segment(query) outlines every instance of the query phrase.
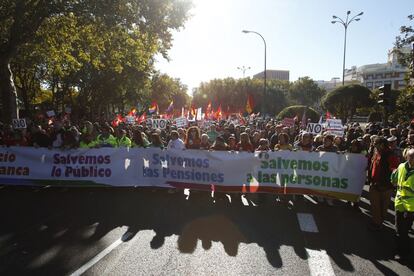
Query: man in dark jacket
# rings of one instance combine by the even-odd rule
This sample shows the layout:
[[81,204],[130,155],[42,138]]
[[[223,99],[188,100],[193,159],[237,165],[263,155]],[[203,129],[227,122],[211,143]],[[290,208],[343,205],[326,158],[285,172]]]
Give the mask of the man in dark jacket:
[[369,226],[369,230],[376,231],[380,230],[387,213],[388,208],[390,203],[393,190],[393,186],[390,180],[391,173],[398,167],[399,163],[398,157],[391,151],[388,145],[388,141],[383,137],[377,137],[374,142],[375,150],[371,160],[369,172],[370,187],[369,192],[371,208],[372,220]]

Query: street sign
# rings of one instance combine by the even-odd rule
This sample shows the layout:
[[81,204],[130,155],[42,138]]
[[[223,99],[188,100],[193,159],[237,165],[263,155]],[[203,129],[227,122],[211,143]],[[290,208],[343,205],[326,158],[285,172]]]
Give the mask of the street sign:
[[321,134],[323,129],[322,124],[316,123],[308,123],[306,130],[306,131],[316,135]]
[[26,119],[14,119],[12,120],[13,128],[16,129],[23,129],[27,128],[26,121]]

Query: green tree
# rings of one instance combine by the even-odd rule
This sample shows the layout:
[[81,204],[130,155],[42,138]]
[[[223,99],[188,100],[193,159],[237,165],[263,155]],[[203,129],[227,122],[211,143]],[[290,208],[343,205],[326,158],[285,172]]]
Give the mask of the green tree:
[[[145,39],[152,41],[155,52],[160,53],[167,57],[166,53],[171,46],[171,31],[179,29],[186,19],[189,6],[188,1],[162,0],[158,1],[124,0],[103,1],[97,0],[69,0],[51,1],[41,0],[37,1],[23,0],[3,0],[0,12],[0,90],[3,109],[3,118],[7,121],[17,116],[17,95],[13,76],[10,65],[21,48],[33,43],[33,39],[43,24],[47,24],[55,18],[75,16],[80,26],[96,26],[91,31],[99,31],[94,34],[99,37],[104,29],[108,36],[103,36],[103,40],[110,39],[109,44],[124,39],[127,34],[135,34],[136,40]],[[110,47],[107,42],[101,45],[96,44],[94,49],[106,56],[104,65],[114,65],[110,63],[118,58],[113,51],[104,51]],[[96,74],[88,72],[90,76],[95,76],[96,85],[103,76],[107,80],[113,78],[111,74]],[[123,92],[121,99],[127,98],[130,88],[122,87]],[[59,90],[66,84],[59,81],[54,82]],[[70,56],[76,55],[77,50],[75,47],[70,55],[61,57],[70,59]],[[92,58],[88,52],[83,52],[85,59]],[[115,66],[111,67],[119,72],[125,69]],[[125,80],[125,75],[114,77],[119,80]],[[65,76],[71,76],[74,80],[79,72]],[[133,43],[133,37],[123,43]],[[92,66],[89,64],[79,64],[79,66]],[[149,63],[153,63],[153,54]],[[118,48],[122,43],[115,43]],[[90,92],[90,97],[97,97]],[[99,69],[94,73],[102,73]],[[140,72],[148,76],[148,72]],[[101,87],[109,81],[102,83]],[[59,73],[58,69],[53,73]]]
[[190,98],[187,92],[187,88],[179,79],[175,79],[165,74],[161,74],[158,72],[153,75],[151,83],[151,100],[156,101],[162,114],[167,109],[172,100],[174,103],[174,110],[181,110],[181,108],[187,106],[190,102]]
[[281,120],[285,118],[291,118],[296,117],[300,120],[301,120],[306,109],[306,111],[305,118],[309,118],[314,122],[318,122],[320,117],[320,115],[317,111],[312,108],[306,106],[300,105],[294,105],[296,106],[291,106],[284,108],[277,116],[277,120]]
[[217,79],[202,83],[200,85],[193,93],[193,103],[197,106],[206,107],[209,102],[212,102],[213,108],[217,109],[220,104],[224,111],[235,112],[245,112],[247,100],[250,95],[253,99],[255,104],[254,108],[254,112],[261,112],[264,107],[265,113],[276,114],[288,105],[287,93],[290,85],[288,81],[270,80],[267,84],[267,93],[266,98],[263,98],[263,81],[259,79],[252,79],[248,78],[240,79],[227,78],[225,79]]
[[[398,50],[399,62],[409,68],[405,79],[407,84],[400,95],[397,100],[397,104],[398,108],[396,111],[396,117],[407,120],[414,117],[414,87],[412,78],[414,78],[414,58],[411,53],[403,51],[404,47],[414,44],[414,26],[407,25],[400,27],[400,35],[397,36],[395,44]],[[414,15],[409,15],[408,18],[410,22],[414,22]]]
[[347,85],[339,87],[332,91],[327,94],[322,101],[323,107],[330,112],[336,114],[344,122],[346,122],[348,118],[352,118],[356,113],[357,108],[370,107],[374,105],[374,101],[371,95],[371,91],[367,88],[363,86],[359,85]]
[[290,87],[289,93],[289,97],[295,102],[302,105],[309,106],[319,106],[321,99],[326,92],[318,86],[311,78],[307,77],[303,77],[294,82]]

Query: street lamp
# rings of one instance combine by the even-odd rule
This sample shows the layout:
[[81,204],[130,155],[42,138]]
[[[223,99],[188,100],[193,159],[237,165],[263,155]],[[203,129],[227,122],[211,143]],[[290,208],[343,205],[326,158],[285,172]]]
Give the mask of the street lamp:
[[350,23],[354,21],[359,21],[360,19],[359,17],[363,15],[363,12],[361,12],[350,19],[349,18],[351,11],[347,11],[346,21],[334,15],[332,16],[334,20],[330,22],[333,24],[338,23],[342,24],[345,30],[344,43],[344,47],[343,66],[343,72],[342,85],[344,85],[345,69],[345,63],[346,49],[347,29]]
[[262,114],[264,117],[264,103],[266,99],[266,81],[267,77],[266,60],[266,48],[267,48],[265,39],[264,38],[260,33],[253,31],[246,30],[242,30],[242,32],[247,34],[248,33],[253,33],[260,36],[264,43],[264,89],[262,105]]
[[242,71],[243,73],[243,78],[245,78],[245,72],[250,69],[251,69],[251,67],[247,67],[243,66],[241,67],[237,67],[237,69]]

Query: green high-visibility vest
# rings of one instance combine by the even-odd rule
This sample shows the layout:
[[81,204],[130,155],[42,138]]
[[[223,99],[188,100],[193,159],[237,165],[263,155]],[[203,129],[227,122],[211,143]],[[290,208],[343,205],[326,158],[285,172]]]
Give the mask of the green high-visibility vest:
[[115,138],[111,134],[106,138],[105,138],[100,134],[99,136],[98,134],[96,141],[96,145],[99,145],[101,147],[115,147],[117,146],[117,142]]
[[401,211],[401,212],[405,211],[414,212],[414,170],[409,171],[408,162],[400,164],[396,171],[397,175],[393,177],[397,179],[397,193],[395,199],[395,210]]
[[126,136],[122,138],[121,139],[117,138],[117,143],[118,147],[131,147],[132,145],[132,144],[131,140],[127,137]]

